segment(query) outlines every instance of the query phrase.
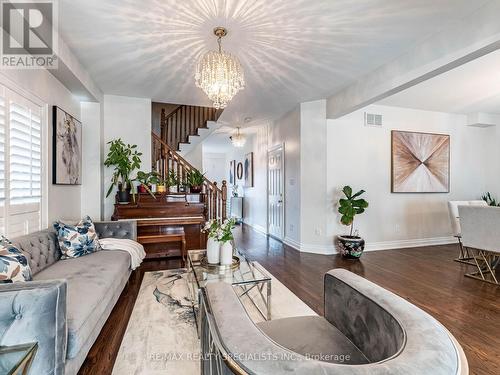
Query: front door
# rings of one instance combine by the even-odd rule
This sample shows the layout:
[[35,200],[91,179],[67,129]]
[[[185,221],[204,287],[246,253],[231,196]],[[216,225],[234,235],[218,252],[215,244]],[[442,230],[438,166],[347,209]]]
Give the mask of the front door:
[[281,145],[270,150],[268,154],[268,233],[275,238],[282,240],[284,236],[284,150],[282,145]]

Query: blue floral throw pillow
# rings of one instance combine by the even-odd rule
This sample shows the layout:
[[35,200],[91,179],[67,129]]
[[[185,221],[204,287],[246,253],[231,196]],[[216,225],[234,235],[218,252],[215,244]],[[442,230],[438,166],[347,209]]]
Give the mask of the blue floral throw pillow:
[[94,224],[89,216],[87,216],[76,225],[70,225],[59,222],[54,222],[54,227],[57,233],[59,245],[62,253],[61,259],[65,259],[76,258],[101,250]]
[[31,270],[27,259],[21,251],[14,246],[13,246],[11,242],[2,235],[0,238],[0,283],[8,283],[30,281],[32,280]]

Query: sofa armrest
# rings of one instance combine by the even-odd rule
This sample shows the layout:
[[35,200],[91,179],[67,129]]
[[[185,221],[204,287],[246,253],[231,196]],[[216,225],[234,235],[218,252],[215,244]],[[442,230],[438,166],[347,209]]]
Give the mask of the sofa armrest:
[[[67,343],[66,304],[66,295],[67,285],[65,280],[51,280],[47,281],[33,281],[22,283],[0,284],[0,345],[9,346],[37,342],[38,350],[31,367],[31,374],[50,375],[64,374]],[[5,370],[0,367],[1,374]]]
[[121,220],[119,221],[108,221],[94,222],[97,233],[100,238],[111,238],[128,239],[137,240],[137,221],[133,220]]

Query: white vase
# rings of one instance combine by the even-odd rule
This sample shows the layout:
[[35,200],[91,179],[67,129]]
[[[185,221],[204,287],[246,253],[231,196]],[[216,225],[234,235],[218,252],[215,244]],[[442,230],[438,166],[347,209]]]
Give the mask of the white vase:
[[232,243],[229,241],[222,243],[220,249],[220,264],[223,265],[231,265],[232,261],[233,250]]
[[219,264],[220,250],[220,242],[216,240],[213,238],[209,237],[207,241],[207,259],[209,264]]

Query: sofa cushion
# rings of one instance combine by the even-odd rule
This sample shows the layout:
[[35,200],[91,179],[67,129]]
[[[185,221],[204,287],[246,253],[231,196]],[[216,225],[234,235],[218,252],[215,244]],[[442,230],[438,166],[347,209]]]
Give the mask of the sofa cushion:
[[366,364],[370,363],[361,351],[335,327],[322,317],[316,316],[303,316],[297,317],[286,318],[263,322],[256,325],[270,338],[278,344],[292,351],[300,354],[309,358],[326,362],[350,365]]
[[31,270],[26,257],[21,251],[14,246],[12,244],[8,239],[1,235],[0,240],[0,283],[24,282],[32,280]]
[[123,251],[108,251],[104,250],[82,257],[57,262],[34,276],[35,280],[67,279],[67,308],[68,340],[67,359],[75,357],[89,337],[105,311],[109,301],[118,289],[122,288],[122,281],[124,274],[128,275],[130,266],[130,255]]
[[60,259],[60,252],[57,240],[57,236],[53,230],[44,230],[12,239],[12,244],[21,251],[27,257],[33,276],[45,268],[51,265]]
[[90,217],[87,216],[79,222],[76,226],[62,223],[63,222],[54,222],[54,228],[57,233],[59,244],[62,254],[61,259],[77,258],[100,250],[99,239],[95,229],[95,227]]

